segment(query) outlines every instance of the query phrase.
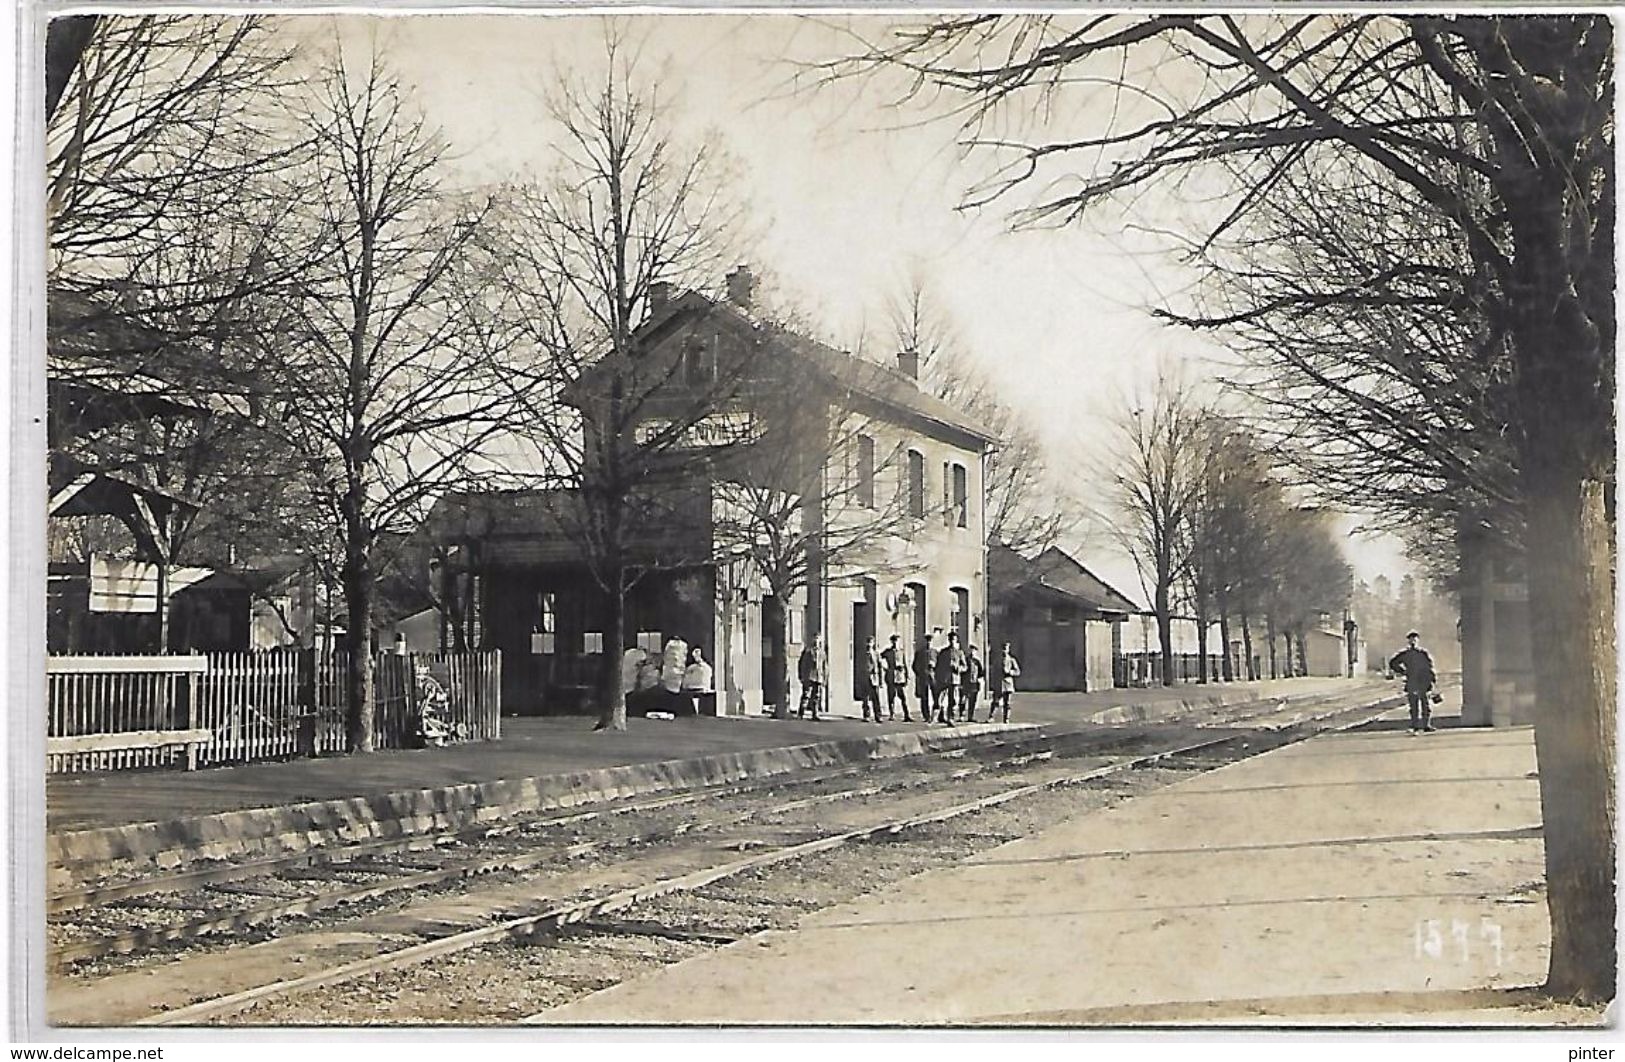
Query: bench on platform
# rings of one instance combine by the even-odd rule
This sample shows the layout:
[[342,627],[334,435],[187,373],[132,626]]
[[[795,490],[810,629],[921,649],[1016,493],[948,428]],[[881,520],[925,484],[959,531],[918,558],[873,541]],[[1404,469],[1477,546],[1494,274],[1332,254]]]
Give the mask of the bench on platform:
[[148,730],[47,738],[47,756],[60,756],[87,753],[183,748],[186,753],[186,770],[196,770],[199,749],[212,739],[212,731],[206,728],[173,730]]

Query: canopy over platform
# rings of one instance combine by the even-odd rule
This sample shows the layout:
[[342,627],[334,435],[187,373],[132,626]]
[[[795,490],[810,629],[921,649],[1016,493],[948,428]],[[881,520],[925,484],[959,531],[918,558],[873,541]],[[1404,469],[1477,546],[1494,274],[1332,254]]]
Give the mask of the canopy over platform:
[[168,558],[168,519],[177,512],[198,510],[198,503],[155,487],[144,485],[63,454],[52,453],[49,459],[49,517],[108,515],[118,518],[130,529],[143,553],[155,559]]

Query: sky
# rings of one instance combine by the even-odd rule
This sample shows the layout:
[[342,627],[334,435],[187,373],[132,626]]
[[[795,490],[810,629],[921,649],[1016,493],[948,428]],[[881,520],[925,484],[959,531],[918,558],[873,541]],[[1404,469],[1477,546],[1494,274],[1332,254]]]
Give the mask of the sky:
[[[722,142],[737,165],[732,178],[752,210],[752,266],[774,278],[831,336],[851,348],[876,333],[889,300],[917,273],[937,303],[947,307],[967,354],[989,373],[1005,398],[1042,435],[1056,469],[1082,474],[1122,396],[1144,389],[1162,361],[1183,362],[1189,375],[1206,377],[1223,354],[1206,340],[1158,323],[1147,312],[1160,296],[1189,282],[1144,233],[1146,223],[1174,226],[1195,207],[1176,200],[1140,202],[1134,211],[1102,211],[1063,229],[1011,232],[1006,206],[961,210],[966,190],[987,170],[986,156],[964,157],[955,145],[955,123],[894,106],[895,92],[874,81],[798,90],[793,82],[806,63],[846,53],[852,41],[834,24],[790,15],[669,15],[631,17],[624,22],[640,49],[639,70],[657,76],[683,132]],[[416,94],[420,107],[451,141],[458,180],[476,184],[543,178],[553,157],[543,95],[560,69],[591,70],[601,65],[603,27],[595,17],[526,14],[522,16],[309,17],[293,30],[317,39],[337,34],[348,49],[375,42]],[[1409,570],[1396,539],[1355,535],[1349,519],[1345,551],[1361,579]],[[1133,596],[1140,587],[1132,565],[1098,529],[1079,529],[1080,559]],[[873,33],[883,22],[844,20]],[[1050,118],[1057,123],[1084,119],[1069,111]]]

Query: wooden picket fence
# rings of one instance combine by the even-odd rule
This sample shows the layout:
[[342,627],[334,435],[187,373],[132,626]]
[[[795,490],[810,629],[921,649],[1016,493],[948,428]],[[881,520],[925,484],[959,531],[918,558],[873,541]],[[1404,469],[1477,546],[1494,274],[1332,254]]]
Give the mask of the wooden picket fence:
[[48,687],[47,703],[48,771],[54,773],[166,766],[187,755],[187,743],[165,739],[184,734],[187,706],[194,702],[208,661],[198,656],[147,657],[105,655],[49,658],[47,664]]
[[[342,668],[334,669],[332,656],[277,650],[265,652],[208,653],[209,671],[199,683],[199,698],[191,722],[210,731],[213,740],[200,752],[200,764],[208,766],[290,757],[299,754],[300,716],[306,714],[301,702],[300,689],[304,669],[314,663],[316,672],[314,696],[308,703],[314,708],[314,752],[318,754],[340,752],[344,747],[342,723]],[[326,673],[336,672],[336,683]]]
[[[48,773],[60,773],[174,765],[183,758],[200,767],[343,752],[345,745],[345,654],[292,650],[211,654],[205,656],[124,658],[52,657],[49,662]],[[381,749],[410,747],[417,735],[417,666],[424,663],[448,693],[447,718],[458,741],[494,740],[500,737],[500,652],[489,650],[462,654],[378,654],[375,658],[374,746]]]
[[[448,695],[447,719],[460,740],[497,740],[500,736],[500,711],[501,697],[500,650],[454,654],[380,654],[375,663],[374,743],[377,748],[405,748],[415,736],[418,711],[415,675],[418,665],[427,665],[432,676],[444,687]],[[336,668],[337,695],[331,703],[342,706],[343,665]]]

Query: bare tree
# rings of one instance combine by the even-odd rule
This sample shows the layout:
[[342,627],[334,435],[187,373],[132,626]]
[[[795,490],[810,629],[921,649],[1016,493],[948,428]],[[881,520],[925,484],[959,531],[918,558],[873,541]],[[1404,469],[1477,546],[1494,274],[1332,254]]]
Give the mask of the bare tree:
[[438,176],[446,146],[412,109],[406,93],[375,53],[356,67],[336,51],[320,77],[306,120],[316,135],[309,194],[299,221],[322,250],[330,268],[304,276],[290,308],[284,341],[266,347],[262,367],[275,386],[258,399],[266,419],[301,457],[290,473],[306,475],[344,553],[339,577],[347,609],[347,748],[370,751],[374,700],[371,641],[378,546],[389,532],[409,530],[436,496],[471,479],[486,448],[509,419],[512,397],[493,356],[482,294],[491,277],[481,268],[476,235],[489,206],[451,197]]
[[627,726],[618,650],[631,646],[626,624],[626,594],[647,572],[700,562],[691,531],[698,516],[691,478],[681,474],[689,431],[730,399],[746,374],[754,352],[754,339],[710,358],[706,379],[689,384],[682,357],[647,358],[640,327],[662,298],[681,290],[709,290],[728,259],[743,213],[727,181],[728,161],[713,137],[688,145],[675,132],[674,110],[658,80],[639,70],[639,48],[614,24],[606,32],[602,74],[566,71],[551,88],[546,109],[558,133],[558,165],[544,186],[517,193],[505,280],[532,361],[512,376],[534,386],[526,400],[528,433],[550,482],[577,492],[571,502],[553,507],[559,530],[580,545],[609,606],[606,654],[600,690],[598,729],[621,731]]
[[100,15],[86,20],[62,19],[51,40],[57,44],[51,81],[62,86],[47,127],[46,166],[52,268],[95,261],[116,275],[118,259],[143,250],[167,218],[201,200],[220,201],[243,182],[274,172],[305,147],[298,127],[288,122],[279,97],[295,85],[291,48],[264,18],[182,14],[145,16]]
[[1239,623],[1243,648],[1243,678],[1254,679],[1251,621],[1262,618],[1269,627],[1274,621],[1267,604],[1272,575],[1279,567],[1296,563],[1281,536],[1291,507],[1268,455],[1257,446],[1247,424],[1228,415],[1210,414],[1201,445],[1199,484],[1188,522],[1187,578],[1199,623],[1216,614],[1224,649],[1221,675],[1227,682],[1236,677],[1231,623]]
[[1189,526],[1201,487],[1202,452],[1208,415],[1187,379],[1164,367],[1143,403],[1125,402],[1113,425],[1113,438],[1102,455],[1101,479],[1110,484],[1108,521],[1136,565],[1155,616],[1161,648],[1162,684],[1173,685],[1172,623],[1177,585],[1188,564]]
[[1289,509],[1275,521],[1271,553],[1272,564],[1267,570],[1271,578],[1264,605],[1269,610],[1271,634],[1278,633],[1286,640],[1288,674],[1305,674],[1305,635],[1317,626],[1322,616],[1339,616],[1351,599],[1353,588],[1352,571],[1343,558],[1329,514],[1319,509]]
[[[297,195],[277,173],[296,161],[309,142],[288,121],[279,93],[291,84],[291,52],[261,19],[191,16],[104,16],[55,18],[47,31],[47,181],[52,253],[48,277],[51,377],[71,385],[121,371],[203,410],[222,392],[240,391],[245,338],[254,328],[241,308],[246,297],[282,281],[305,264],[286,254],[268,267],[267,246]],[[93,453],[104,468],[142,474],[152,486],[185,488],[193,498],[207,469],[195,462],[211,448],[188,433],[215,431],[229,418],[164,418],[145,424],[127,418],[111,433],[80,408],[53,409],[52,449]],[[186,451],[190,473],[158,467],[170,451]],[[136,438],[144,432],[166,433],[162,439]]]
[[[1375,13],[1352,16],[957,16],[902,30],[838,68],[901,71],[917,92],[942,91],[959,96],[966,143],[1005,153],[1007,163],[975,195],[985,202],[1023,187],[1036,193],[1021,213],[1023,220],[1066,222],[1099,205],[1223,162],[1246,176],[1207,235],[1215,239],[1247,220],[1289,173],[1318,174],[1329,156],[1356,155],[1386,182],[1425,203],[1459,237],[1485,290],[1484,305],[1510,352],[1519,505],[1529,542],[1531,610],[1540,711],[1536,727],[1554,944],[1546,989],[1560,997],[1610,998],[1615,973],[1614,898],[1615,688],[1612,558],[1614,272],[1613,245],[1613,35],[1606,17],[1396,17]],[[1113,98],[1092,127],[1047,137],[1039,115],[1076,85]],[[1150,68],[1171,63],[1195,76],[1151,82]]]
[[[48,35],[47,179],[51,258],[49,276],[50,376],[57,387],[92,386],[109,373],[136,379],[191,408],[187,416],[101,416],[113,393],[89,407],[58,400],[51,413],[51,449],[194,503],[169,507],[146,532],[163,587],[168,567],[186,558],[225,559],[232,545],[283,546],[266,515],[274,505],[297,511],[308,499],[293,478],[275,473],[288,465],[288,450],[242,414],[249,413],[253,355],[273,314],[262,313],[267,295],[287,286],[309,263],[299,249],[276,240],[299,193],[289,174],[304,171],[309,138],[287,119],[284,92],[293,82],[291,51],[264,20],[220,17],[102,15],[53,20]],[[159,648],[167,647],[167,602],[160,607]]]
[[1242,361],[1231,382],[1250,397],[1247,421],[1268,451],[1319,502],[1365,511],[1413,543],[1416,557],[1454,565],[1458,528],[1483,528],[1514,549],[1522,537],[1515,447],[1508,426],[1514,418],[1511,351],[1486,302],[1487,290],[1458,234],[1426,204],[1383,181],[1355,159],[1340,169],[1284,177],[1246,225],[1225,238],[1188,249],[1205,278],[1191,306],[1158,311],[1183,326],[1216,330]]
[[[1195,463],[1194,485],[1189,512],[1181,530],[1181,581],[1185,602],[1197,622],[1200,682],[1215,677],[1233,681],[1230,630],[1231,609],[1239,571],[1237,549],[1244,529],[1244,515],[1249,498],[1246,489],[1238,482],[1239,446],[1222,416],[1210,415],[1202,428],[1193,458]],[[1223,651],[1220,676],[1209,676],[1208,633],[1216,613]]]
[[[1270,660],[1270,678],[1281,672],[1275,650],[1277,633],[1290,637],[1301,648],[1306,632],[1325,616],[1337,615],[1348,602],[1352,578],[1325,512],[1295,505],[1279,477],[1279,469],[1255,442],[1246,420],[1211,414],[1202,440],[1196,489],[1188,522],[1187,584],[1191,587],[1199,623],[1216,616],[1224,649],[1222,679],[1258,679],[1254,648],[1254,621],[1262,621]],[[1241,646],[1239,664],[1232,650],[1238,627]]]

